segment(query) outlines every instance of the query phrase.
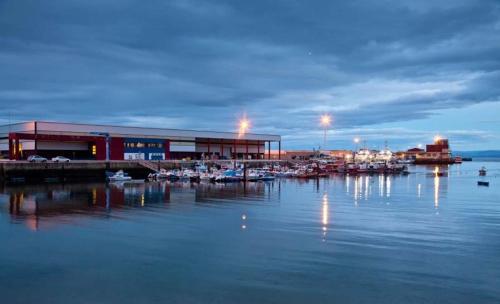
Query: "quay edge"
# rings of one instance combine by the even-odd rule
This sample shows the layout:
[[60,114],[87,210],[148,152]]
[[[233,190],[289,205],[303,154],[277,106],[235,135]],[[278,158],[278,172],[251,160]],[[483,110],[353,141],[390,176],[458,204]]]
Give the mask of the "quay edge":
[[[132,177],[138,179],[146,178],[148,174],[161,168],[170,169],[193,165],[197,161],[179,161],[175,160],[157,161],[142,161],[132,160],[130,161],[72,161],[68,163],[45,162],[43,163],[33,163],[25,161],[6,161],[0,162],[0,182],[42,182],[50,180],[55,180],[60,182],[73,181],[105,181],[105,171],[113,171],[124,170]],[[276,163],[281,161],[273,160],[237,160],[238,163],[246,163],[248,167],[266,163]],[[222,161],[206,161],[207,164],[228,164],[235,161],[227,160]]]

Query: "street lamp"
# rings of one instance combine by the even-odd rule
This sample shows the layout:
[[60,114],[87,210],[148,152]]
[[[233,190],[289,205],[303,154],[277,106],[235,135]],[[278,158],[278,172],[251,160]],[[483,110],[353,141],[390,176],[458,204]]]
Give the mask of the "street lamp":
[[327,131],[331,124],[332,119],[330,115],[329,114],[325,114],[321,116],[320,121],[321,126],[324,128],[324,148],[326,148],[327,136]]
[[355,137],[354,140],[355,145],[356,143],[356,152],[358,149],[358,145],[360,141],[360,138],[359,137]]
[[239,120],[239,128],[238,135],[240,138],[245,135],[245,134],[248,130],[250,127],[250,122],[245,116]]

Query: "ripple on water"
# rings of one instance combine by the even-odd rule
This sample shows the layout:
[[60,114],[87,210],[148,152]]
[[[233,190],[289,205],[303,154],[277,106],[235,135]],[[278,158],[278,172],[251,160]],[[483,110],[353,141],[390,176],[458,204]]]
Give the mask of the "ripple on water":
[[[493,178],[490,188],[478,188],[476,171],[483,163],[465,163],[459,167],[449,167],[447,176],[436,178],[428,173],[435,168],[416,167],[410,176],[371,176],[353,177],[337,176],[317,181],[278,180],[273,183],[230,184],[224,185],[209,184],[155,183],[120,187],[103,184],[83,184],[16,186],[4,186],[0,199],[0,237],[5,245],[0,251],[0,298],[4,303],[35,302],[66,303],[70,296],[77,302],[142,302],[162,301],[189,303],[301,303],[305,302],[396,303],[500,303],[497,284],[500,273],[498,254],[500,250],[500,191]],[[498,163],[487,163],[492,172],[500,169]]]

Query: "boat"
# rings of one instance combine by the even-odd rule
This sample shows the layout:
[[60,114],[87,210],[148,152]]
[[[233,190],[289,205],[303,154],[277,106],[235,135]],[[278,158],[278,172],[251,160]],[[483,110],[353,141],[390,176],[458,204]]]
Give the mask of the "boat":
[[346,169],[347,173],[352,174],[357,174],[358,172],[358,165],[354,163],[348,163]]
[[261,175],[258,171],[254,170],[249,170],[246,179],[248,180],[246,181],[254,182],[259,181],[261,177]]
[[369,173],[373,173],[380,172],[381,168],[385,167],[384,166],[382,163],[376,162],[372,162],[367,165],[367,170]]
[[271,173],[267,172],[263,172],[263,173],[260,179],[262,181],[274,181],[275,179],[275,178]]
[[159,180],[160,179],[165,179],[169,178],[169,176],[168,171],[162,168],[158,171],[154,173],[150,173],[147,178]]
[[479,181],[477,182],[478,186],[489,186],[489,182],[485,181]]
[[479,171],[479,176],[486,176],[487,172],[486,168],[483,166]]
[[182,180],[186,181],[188,180],[192,182],[196,182],[200,180],[200,175],[199,173],[194,171],[195,170],[188,169],[184,169],[183,171],[179,173],[179,178]]
[[210,181],[214,179],[214,175],[207,172],[201,172],[199,175],[200,181]]
[[132,177],[129,176],[122,170],[117,171],[117,172],[110,176],[108,176],[108,180],[111,182],[120,181],[128,181],[132,180]]
[[463,160],[462,161],[462,157],[458,156],[457,155],[454,159],[454,163],[457,164],[461,164]]
[[387,148],[384,149],[375,154],[375,161],[384,162],[388,162],[393,160],[393,155],[391,151]]
[[225,170],[223,173],[216,176],[215,179],[216,182],[238,182],[242,181],[242,177],[240,176],[236,170],[235,170],[227,169],[229,170]]
[[149,174],[148,177],[149,179],[160,180],[166,180],[175,181],[179,179],[179,175],[177,171],[175,170],[166,170],[162,168],[160,170],[154,173]]
[[360,163],[357,167],[357,173],[362,173],[360,174],[368,173],[369,171],[369,169],[368,164],[363,162],[364,163]]
[[402,164],[409,165],[414,163],[414,160],[410,159],[405,159],[401,160],[398,160],[398,163]]
[[273,176],[270,172],[262,170],[250,170],[247,175],[247,181],[255,182],[260,181],[271,181],[275,180],[275,176]]
[[366,149],[361,149],[355,154],[354,159],[354,161],[359,163],[366,162],[367,162],[374,158],[375,155],[370,152],[370,150]]
[[309,169],[305,170],[299,170],[297,173],[296,177],[298,178],[305,179],[318,178],[318,173],[313,171],[312,169]]

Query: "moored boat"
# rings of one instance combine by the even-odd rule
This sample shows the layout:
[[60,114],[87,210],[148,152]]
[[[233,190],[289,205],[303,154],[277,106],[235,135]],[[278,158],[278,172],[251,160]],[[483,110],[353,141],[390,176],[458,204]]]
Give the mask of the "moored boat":
[[122,170],[120,170],[118,171],[112,175],[107,177],[109,182],[122,181],[129,181],[133,178],[129,176]]

